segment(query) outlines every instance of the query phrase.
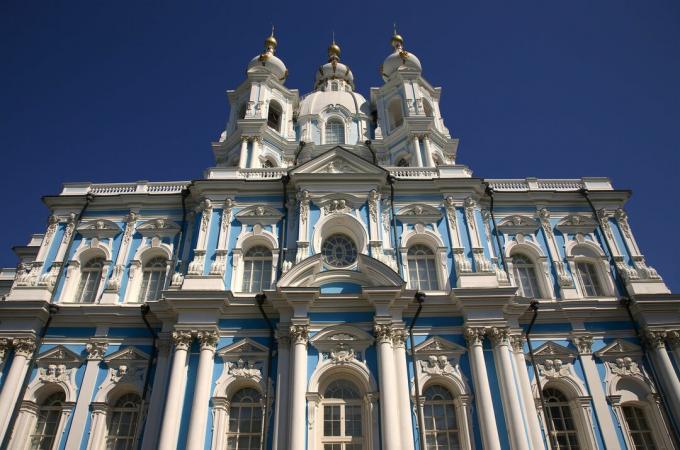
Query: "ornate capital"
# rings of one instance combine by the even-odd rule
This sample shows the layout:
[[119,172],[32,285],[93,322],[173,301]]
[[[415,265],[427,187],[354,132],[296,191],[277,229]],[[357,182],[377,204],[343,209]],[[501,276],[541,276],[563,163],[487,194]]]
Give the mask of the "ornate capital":
[[289,331],[291,340],[297,344],[307,344],[309,335],[309,329],[308,325],[291,325]]
[[36,343],[34,338],[18,338],[13,340],[13,344],[15,349],[15,354],[18,356],[23,356],[29,358],[36,349]]
[[4,361],[7,351],[10,345],[10,340],[5,338],[0,338],[0,364]]
[[572,341],[577,348],[580,354],[585,355],[592,354],[592,349],[593,339],[592,335],[581,335],[572,338]]
[[464,336],[467,343],[470,347],[477,345],[482,345],[486,333],[484,327],[466,327],[464,330]]
[[486,332],[494,346],[505,345],[509,345],[509,329],[506,327],[492,327],[488,329],[487,328]]
[[541,208],[538,213],[539,216],[541,220],[547,220],[549,219],[551,214],[549,210],[546,208]]
[[376,340],[380,343],[386,343],[384,342],[391,343],[392,341],[393,333],[392,324],[374,324],[374,333]]
[[197,332],[197,337],[200,343],[201,350],[210,350],[214,351],[216,349],[219,338],[218,333],[214,330],[202,330]]
[[87,359],[90,360],[98,360],[102,359],[106,351],[108,344],[104,342],[98,341],[91,341],[86,344],[86,350],[88,354]]
[[514,352],[521,353],[524,351],[523,346],[525,339],[523,335],[519,334],[515,334],[510,336],[510,343],[512,348]]
[[667,338],[669,343],[672,348],[675,348],[680,347],[680,330],[672,330],[667,333]]
[[176,350],[188,350],[191,345],[193,339],[191,331],[182,330],[172,331],[172,339],[174,343]]
[[400,329],[394,329],[393,332],[392,336],[393,344],[395,347],[405,347],[405,342],[408,336],[408,332],[404,329],[398,328]]
[[645,330],[644,339],[646,344],[650,347],[656,349],[661,349],[665,348],[665,341],[667,334],[665,331],[657,330],[650,330]]

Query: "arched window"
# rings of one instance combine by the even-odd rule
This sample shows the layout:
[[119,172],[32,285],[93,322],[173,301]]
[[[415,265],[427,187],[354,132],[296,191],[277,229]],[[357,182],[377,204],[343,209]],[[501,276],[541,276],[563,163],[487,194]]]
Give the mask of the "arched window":
[[439,385],[433,385],[426,388],[423,393],[424,400],[423,411],[423,416],[425,428],[425,439],[427,448],[435,450],[458,450],[460,447],[459,436],[459,432],[455,410],[454,399],[449,390]]
[[271,282],[272,262],[272,252],[267,247],[261,246],[256,246],[249,249],[244,256],[244,266],[242,292],[259,292],[270,287]]
[[578,432],[569,402],[565,395],[557,389],[551,388],[545,388],[543,391],[545,400],[547,404],[547,417],[552,423],[552,428],[555,434],[555,438],[561,450],[579,450]]
[[329,265],[335,267],[346,267],[354,263],[357,258],[357,250],[356,245],[352,239],[343,234],[333,234],[326,239],[322,245],[321,252],[323,256],[323,260]]
[[142,284],[140,289],[139,298],[138,297],[139,302],[143,302],[160,298],[160,294],[165,285],[167,268],[167,260],[163,257],[155,257],[148,262],[144,267],[143,272]]
[[55,443],[58,439],[58,430],[65,398],[64,392],[57,392],[47,397],[39,407],[37,414],[37,421],[33,432],[30,437],[30,449],[48,450],[53,448]]
[[262,167],[265,168],[271,168],[275,167],[274,163],[269,159],[266,159],[263,164]]
[[400,98],[394,98],[389,104],[388,108],[389,126],[391,131],[399,127],[403,124],[403,113]]
[[325,126],[325,136],[326,144],[345,144],[345,135],[344,126],[341,120],[335,119],[330,119]]
[[139,420],[139,411],[141,403],[140,395],[133,393],[122,395],[110,410],[108,423],[107,444],[106,449],[125,450],[132,450],[136,448],[135,442],[137,438],[136,430]]
[[363,449],[362,410],[362,403],[360,391],[351,381],[342,379],[331,382],[325,390],[323,395],[322,406],[323,421],[322,446],[323,450],[359,450]]
[[105,262],[104,258],[100,257],[97,257],[90,260],[82,267],[78,290],[75,298],[81,303],[94,303],[99,287]]
[[239,109],[238,118],[239,119],[244,119],[246,114],[247,108],[247,103],[245,102],[243,103],[242,103]]
[[282,118],[283,110],[280,104],[272,99],[269,104],[267,123],[268,126],[273,129],[280,132],[281,130],[281,122]]
[[622,408],[623,414],[632,440],[635,446],[635,450],[656,450],[657,447],[653,438],[653,433],[646,416],[643,408],[633,405],[624,405]]
[[595,265],[591,262],[587,261],[577,261],[576,266],[577,274],[583,290],[584,297],[598,297],[604,295],[599,279]]
[[422,101],[425,116],[428,117],[433,117],[434,115],[433,109],[430,103],[425,99],[423,99],[423,103]]
[[515,281],[520,289],[521,295],[528,298],[540,298],[541,296],[536,274],[534,263],[526,256],[521,254],[516,254],[512,256],[513,272]]
[[411,289],[428,290],[434,290],[438,289],[438,284],[435,263],[435,256],[433,250],[424,245],[418,244],[410,247],[407,253],[407,257],[409,272],[409,280]]
[[227,434],[227,450],[259,450],[261,443],[261,436],[263,417],[263,408],[261,402],[261,395],[256,389],[250,388],[245,388],[236,392],[231,398],[229,410],[229,422]]
[[405,158],[400,158],[397,163],[397,166],[400,167],[409,167],[409,163],[407,159]]

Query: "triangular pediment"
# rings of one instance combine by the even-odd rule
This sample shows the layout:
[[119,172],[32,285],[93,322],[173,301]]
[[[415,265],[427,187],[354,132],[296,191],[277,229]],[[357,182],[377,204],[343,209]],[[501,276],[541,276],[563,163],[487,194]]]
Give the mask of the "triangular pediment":
[[417,355],[444,354],[457,354],[459,355],[466,352],[466,348],[460,345],[437,336],[428,339],[415,347],[416,353]]
[[175,222],[161,218],[149,220],[138,226],[135,230],[143,236],[148,237],[171,237],[175,235],[179,232],[180,228]]
[[595,355],[601,358],[606,358],[610,357],[612,358],[630,356],[637,356],[642,354],[642,350],[640,346],[622,339],[617,339],[614,341],[595,353]]
[[116,237],[115,236],[123,230],[113,221],[104,219],[96,219],[85,222],[78,226],[77,231],[86,238],[91,238],[95,237],[101,239]]
[[224,347],[216,352],[220,356],[246,357],[251,355],[255,355],[259,356],[268,352],[268,348],[250,338],[245,338]]
[[129,346],[122,349],[107,356],[104,360],[107,363],[119,363],[123,364],[126,363],[143,362],[148,361],[149,355],[133,346]]
[[39,365],[57,364],[72,365],[77,365],[81,363],[83,359],[80,355],[62,345],[57,345],[57,346],[38,355],[37,360]]
[[309,174],[329,175],[338,174],[353,174],[376,175],[384,176],[386,171],[343,148],[338,146],[301,165],[292,171],[290,175]]
[[534,232],[538,229],[539,225],[538,221],[534,218],[529,216],[516,214],[505,218],[499,223],[498,227],[501,232],[512,234],[521,233],[530,234]]
[[575,351],[551,341],[548,341],[537,348],[534,352],[534,357],[538,362],[542,363],[546,360],[551,359],[559,359],[566,363],[572,362],[577,356]]

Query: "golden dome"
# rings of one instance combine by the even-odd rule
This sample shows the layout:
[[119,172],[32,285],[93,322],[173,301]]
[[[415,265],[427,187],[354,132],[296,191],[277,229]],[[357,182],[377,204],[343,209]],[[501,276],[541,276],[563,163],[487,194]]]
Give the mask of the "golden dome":
[[340,47],[333,41],[331,45],[328,48],[328,52],[329,56],[339,56],[341,51]]
[[404,42],[403,37],[396,33],[392,36],[391,41],[392,46],[396,47],[397,45],[402,46],[403,46]]
[[264,43],[266,49],[270,47],[274,49],[275,49],[277,45],[277,41],[274,36],[273,33],[268,37],[267,37]]

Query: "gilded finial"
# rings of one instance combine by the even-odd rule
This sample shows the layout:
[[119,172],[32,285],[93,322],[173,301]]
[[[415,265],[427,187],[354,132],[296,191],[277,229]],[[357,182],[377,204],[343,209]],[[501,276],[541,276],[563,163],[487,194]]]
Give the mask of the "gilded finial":
[[329,61],[331,61],[335,60],[335,61],[339,60],[339,56],[341,51],[340,47],[336,44],[335,39],[334,30],[332,33],[332,42],[328,49]]
[[391,44],[395,49],[399,49],[403,47],[404,41],[402,37],[398,34],[397,33],[397,29],[396,22],[394,22],[393,25],[393,34],[391,40]]
[[274,33],[275,29],[273,23],[270,36],[265,40],[265,50],[271,50],[272,52],[276,49],[277,45],[277,41],[274,36]]

